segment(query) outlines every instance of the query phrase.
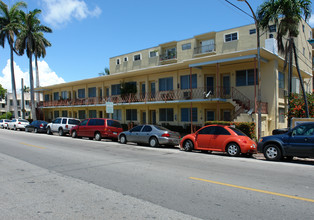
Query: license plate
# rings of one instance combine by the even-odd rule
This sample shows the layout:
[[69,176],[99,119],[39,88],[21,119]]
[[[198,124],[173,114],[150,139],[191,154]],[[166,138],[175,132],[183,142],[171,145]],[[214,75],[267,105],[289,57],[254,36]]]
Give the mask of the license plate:
[[118,132],[114,132],[112,133],[116,135],[117,133]]

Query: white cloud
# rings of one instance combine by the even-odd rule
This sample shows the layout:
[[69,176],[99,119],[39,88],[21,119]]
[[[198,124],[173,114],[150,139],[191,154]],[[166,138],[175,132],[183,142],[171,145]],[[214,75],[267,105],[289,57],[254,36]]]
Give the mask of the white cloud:
[[[63,78],[59,77],[58,76],[55,72],[51,70],[48,64],[44,61],[38,61],[39,74],[40,86],[46,86],[55,84],[64,83],[65,82]],[[25,79],[24,80],[24,85],[29,86],[29,72],[23,72],[18,65],[14,62],[15,81],[17,94],[18,93],[19,93],[21,89],[21,78]],[[11,80],[11,76],[10,59],[8,59],[7,64],[3,70],[2,71],[2,77],[0,73],[0,83],[3,87],[4,88],[8,90],[8,92],[12,92]],[[36,88],[36,75],[35,68],[33,69],[34,81],[34,85]],[[34,67],[34,62],[33,65]]]
[[44,5],[45,11],[44,20],[51,25],[56,27],[57,26],[64,25],[70,22],[73,18],[79,20],[81,20],[87,18],[88,16],[95,17],[99,16],[101,14],[101,10],[97,5],[93,10],[89,10],[84,0],[43,0],[45,7]]
[[311,14],[311,16],[309,20],[309,23],[311,27],[314,27],[314,14]]

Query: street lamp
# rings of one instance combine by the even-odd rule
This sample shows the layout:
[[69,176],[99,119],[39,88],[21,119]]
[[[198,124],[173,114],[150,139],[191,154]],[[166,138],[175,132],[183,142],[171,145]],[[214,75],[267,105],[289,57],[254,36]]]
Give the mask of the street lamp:
[[258,141],[261,137],[261,80],[260,63],[260,36],[259,27],[259,23],[253,10],[249,3],[248,4],[247,0],[237,0],[243,2],[244,2],[247,4],[251,11],[255,22],[257,34],[257,51],[258,69],[258,98],[257,96],[258,102],[257,100],[258,104]]

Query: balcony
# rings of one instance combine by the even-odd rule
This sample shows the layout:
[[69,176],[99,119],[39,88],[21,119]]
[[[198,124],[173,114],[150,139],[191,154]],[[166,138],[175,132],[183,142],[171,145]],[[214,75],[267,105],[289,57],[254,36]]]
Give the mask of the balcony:
[[177,53],[178,52],[174,51],[170,53],[169,52],[167,53],[161,54],[159,57],[161,65],[162,64],[166,64],[173,63],[177,62]]
[[194,48],[194,53],[195,55],[199,55],[211,53],[215,53],[216,52],[215,49],[215,44],[209,44],[211,45],[206,45]]

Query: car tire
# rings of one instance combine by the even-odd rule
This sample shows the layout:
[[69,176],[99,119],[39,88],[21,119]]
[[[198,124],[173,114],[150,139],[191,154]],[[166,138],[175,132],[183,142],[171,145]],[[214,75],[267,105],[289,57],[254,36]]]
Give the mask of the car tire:
[[149,145],[152,147],[158,147],[159,144],[157,139],[155,137],[151,137],[149,140]]
[[58,132],[59,136],[64,136],[64,132],[62,128],[59,128]]
[[126,144],[127,142],[126,136],[125,135],[121,135],[120,140],[121,145],[122,144]]
[[263,152],[264,152],[264,157],[265,155],[266,160],[273,161],[277,161],[281,159],[281,155],[282,155],[281,151],[277,145],[273,144],[269,144],[267,145],[266,145]]
[[100,133],[98,132],[96,132],[95,135],[95,140],[97,141],[101,141],[102,138]]
[[48,135],[52,135],[51,128],[49,126],[47,129],[47,133]]
[[34,128],[34,133],[38,133],[38,128]]
[[71,136],[73,138],[77,138],[77,132],[74,130],[73,129]]
[[241,150],[239,146],[237,145],[239,144],[233,143],[229,143],[226,148],[226,151],[229,156],[239,156],[241,152]]
[[194,149],[194,145],[192,141],[190,140],[186,140],[183,145],[183,149],[187,152],[189,152],[193,150]]

